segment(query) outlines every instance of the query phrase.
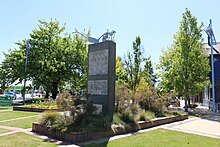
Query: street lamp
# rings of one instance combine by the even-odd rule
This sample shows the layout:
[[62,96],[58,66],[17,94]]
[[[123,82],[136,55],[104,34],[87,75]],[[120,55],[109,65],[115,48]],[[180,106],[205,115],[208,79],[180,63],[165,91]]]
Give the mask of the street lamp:
[[[208,44],[211,48],[211,60],[212,76],[212,103],[213,111],[213,115],[215,115],[216,108],[215,101],[215,83],[214,78],[215,80],[214,73],[214,64],[213,53],[213,49],[214,51],[213,45],[217,44],[216,43],[215,37],[212,29],[212,21],[210,18],[210,23],[206,30],[204,31],[207,33],[208,37]],[[212,42],[214,41],[215,43]]]
[[25,67],[24,81],[24,92],[23,99],[23,103],[25,103],[25,97],[26,83],[26,74],[27,76],[26,72],[27,68],[26,70],[28,62],[28,55],[30,48],[30,39],[28,39],[26,43],[26,54]]

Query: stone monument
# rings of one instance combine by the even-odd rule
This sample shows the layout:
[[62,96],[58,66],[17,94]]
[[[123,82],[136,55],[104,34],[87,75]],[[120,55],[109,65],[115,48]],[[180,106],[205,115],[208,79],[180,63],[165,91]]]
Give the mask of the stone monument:
[[93,103],[93,104],[97,109],[95,113],[98,114],[102,114],[106,116],[106,115],[112,118],[113,116],[114,111],[115,95],[115,73],[116,43],[111,40],[105,40],[102,42],[89,45],[88,56],[88,93],[88,101]]

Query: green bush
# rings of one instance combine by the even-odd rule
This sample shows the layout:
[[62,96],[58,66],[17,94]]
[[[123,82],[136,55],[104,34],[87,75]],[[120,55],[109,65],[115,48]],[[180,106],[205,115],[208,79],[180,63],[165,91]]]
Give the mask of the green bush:
[[58,119],[62,116],[57,112],[50,111],[46,111],[42,113],[40,118],[39,121],[40,124],[48,126],[52,126],[56,124]]
[[152,104],[151,110],[154,112],[156,117],[161,117],[165,116],[165,106],[162,99],[157,99],[159,100],[155,100]]
[[121,115],[119,113],[115,113],[113,116],[113,119],[112,124],[116,124],[117,125],[122,124],[120,125],[125,125],[125,122],[121,119]]
[[137,104],[132,104],[129,109],[130,109],[133,115],[137,115],[138,114],[140,110],[140,106]]
[[139,113],[139,119],[137,120],[141,121],[145,121],[149,119],[147,119],[147,114],[143,111]]
[[121,117],[122,121],[126,123],[127,124],[133,124],[131,125],[136,124],[135,120],[135,116],[133,115],[131,110],[125,110],[121,115]]
[[74,97],[68,93],[61,93],[56,100],[58,110],[63,111],[72,111],[70,110],[74,109]]

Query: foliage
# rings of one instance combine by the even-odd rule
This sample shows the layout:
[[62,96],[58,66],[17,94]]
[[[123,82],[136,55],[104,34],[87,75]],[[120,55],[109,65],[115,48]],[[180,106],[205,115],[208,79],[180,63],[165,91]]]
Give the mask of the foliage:
[[139,119],[137,120],[141,121],[145,121],[149,119],[147,119],[147,114],[143,111],[139,113]]
[[117,56],[116,59],[116,69],[115,67],[116,75],[116,83],[119,84],[125,84],[127,81],[127,74],[126,76],[125,71],[122,60],[120,56]]
[[4,63],[0,64],[0,90],[1,88],[4,92],[8,86],[9,88],[9,86],[13,81],[12,77],[11,79],[10,76],[10,72],[9,74],[10,68],[7,69],[5,65],[7,63],[3,62]]
[[61,116],[58,112],[50,111],[46,111],[44,112],[43,112],[39,120],[39,123],[43,125],[50,126],[52,126],[57,123],[56,122]]
[[178,31],[174,36],[175,41],[174,42],[172,52],[172,57],[170,58],[165,55],[166,60],[165,61],[166,64],[162,63],[162,69],[165,65],[164,73],[162,79],[168,80],[168,82],[165,81],[166,85],[169,85],[169,82],[172,83],[170,87],[174,88],[173,90],[179,93],[179,95],[183,95],[185,99],[185,111],[188,111],[187,104],[187,100],[190,106],[189,96],[197,95],[200,91],[201,92],[208,83],[208,74],[210,70],[208,58],[208,55],[204,53],[202,42],[203,41],[202,36],[202,25],[198,26],[196,17],[192,16],[191,12],[186,9],[182,16],[182,21],[180,22],[180,26]]
[[150,58],[152,58],[150,56],[146,58],[145,57],[144,62],[145,62],[143,71],[144,77],[147,83],[152,86],[155,86],[156,82],[156,75],[154,73],[152,62]]
[[172,74],[170,74],[170,69],[171,71],[173,59],[175,52],[174,47],[175,49],[174,45],[171,46],[167,47],[167,50],[163,49],[162,52],[162,54],[159,59],[160,63],[156,66],[159,71],[158,73],[158,77],[160,77],[159,83],[158,84],[158,88],[162,94],[167,93],[172,93],[174,90],[174,85],[171,78],[172,78]]
[[56,98],[56,103],[59,111],[70,111],[75,108],[74,105],[74,97],[68,93],[62,93],[60,94],[59,95],[57,99]]
[[[86,40],[78,35],[73,36],[72,34],[68,33],[64,33],[65,29],[65,26],[60,26],[59,21],[51,19],[51,21],[49,22],[39,20],[38,29],[34,29],[30,35],[30,43],[31,47],[28,56],[27,74],[27,78],[33,80],[37,87],[42,85],[47,92],[52,92],[52,97],[56,98],[58,88],[63,86],[66,82],[70,82],[74,83],[76,90],[78,85],[80,87],[85,85],[86,79],[86,71],[87,49]],[[3,62],[11,73],[11,77],[14,79],[24,79],[24,71],[20,69],[24,69],[26,44],[27,40],[23,40],[16,43],[19,47],[19,49],[13,50],[6,54],[5,55],[5,59]]]
[[125,60],[125,72],[127,75],[128,79],[128,83],[129,89],[135,92],[140,81],[142,73],[141,66],[141,62],[142,64],[143,59],[141,55],[142,54],[141,49],[141,40],[139,35],[133,43],[133,53],[131,53],[129,52],[127,56],[127,60]]
[[125,110],[130,104],[131,95],[130,94],[130,90],[128,89],[128,85],[126,84],[120,84],[116,83],[115,101],[115,112],[121,112]]

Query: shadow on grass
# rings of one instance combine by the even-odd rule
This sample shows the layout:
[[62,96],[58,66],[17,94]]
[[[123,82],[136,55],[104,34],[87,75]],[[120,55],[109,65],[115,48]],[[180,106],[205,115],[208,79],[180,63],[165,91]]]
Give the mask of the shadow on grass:
[[84,147],[106,147],[108,144],[110,137],[106,137],[104,138],[103,138],[95,140],[91,140],[86,142],[76,143],[76,145]]

